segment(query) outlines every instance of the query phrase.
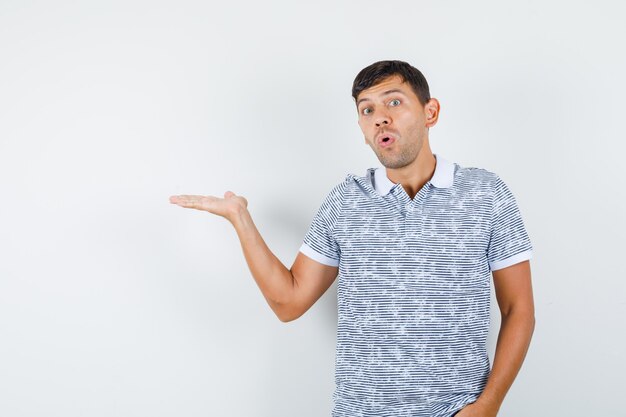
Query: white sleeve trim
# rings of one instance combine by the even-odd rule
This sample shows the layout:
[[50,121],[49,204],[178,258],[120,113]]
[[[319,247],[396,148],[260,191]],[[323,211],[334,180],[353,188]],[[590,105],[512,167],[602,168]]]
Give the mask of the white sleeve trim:
[[528,250],[523,252],[522,252],[502,260],[491,263],[490,261],[489,265],[492,272],[515,264],[532,258],[532,250]]
[[319,253],[313,249],[305,243],[303,243],[299,250],[301,252],[310,258],[318,262],[326,265],[335,267],[339,266],[339,260],[333,259]]

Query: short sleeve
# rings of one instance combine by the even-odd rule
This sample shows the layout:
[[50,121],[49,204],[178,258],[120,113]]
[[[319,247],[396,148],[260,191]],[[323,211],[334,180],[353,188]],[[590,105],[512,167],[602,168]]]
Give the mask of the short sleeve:
[[345,189],[347,182],[346,181],[335,186],[326,196],[313,219],[300,247],[300,252],[317,261],[323,264],[331,266],[338,266],[340,258],[340,249],[334,236],[333,231],[334,226],[341,213],[344,199]]
[[490,269],[492,271],[504,268],[532,258],[532,245],[527,232],[525,228],[523,220],[515,198],[506,184],[501,180],[499,176],[496,176],[494,195],[494,201],[491,216],[491,230],[487,256]]

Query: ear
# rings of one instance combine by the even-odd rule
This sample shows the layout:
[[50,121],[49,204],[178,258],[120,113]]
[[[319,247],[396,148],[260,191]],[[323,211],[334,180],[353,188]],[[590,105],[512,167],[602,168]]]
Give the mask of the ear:
[[440,105],[439,101],[435,98],[431,98],[424,106],[424,110],[426,118],[425,127],[429,128],[433,126],[437,123],[440,110]]

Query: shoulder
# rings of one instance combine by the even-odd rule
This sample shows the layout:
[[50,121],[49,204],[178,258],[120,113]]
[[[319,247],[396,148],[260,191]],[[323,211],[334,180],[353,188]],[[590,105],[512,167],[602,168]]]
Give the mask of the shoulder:
[[353,174],[348,174],[340,181],[335,183],[327,194],[326,200],[338,201],[342,201],[346,196],[349,192],[350,187],[354,184]]
[[372,177],[376,168],[368,168],[364,175],[357,175],[350,173],[346,174],[342,180],[336,183],[327,193],[322,204],[322,210],[331,211],[334,217],[339,217],[347,203],[355,201],[365,194],[371,198],[375,193],[372,183]]
[[354,182],[349,173],[340,181],[335,183],[326,193],[320,206],[320,212],[334,217],[338,217],[343,208],[345,201],[349,198],[350,188]]
[[353,173],[349,173],[344,176],[343,180],[335,185],[330,192],[329,195],[333,195],[337,198],[341,198],[348,199],[353,198],[357,195],[371,195],[375,194],[373,182],[373,178],[376,170],[376,168],[367,168],[364,175],[358,175]]
[[492,171],[483,168],[475,167],[459,167],[457,174],[459,179],[458,183],[458,187],[471,192],[467,193],[478,197],[491,206],[492,216],[506,215],[510,215],[515,212],[517,205],[517,201],[513,192],[507,183],[502,179],[500,175]]
[[464,188],[482,189],[492,191],[497,187],[499,181],[501,181],[499,175],[492,171],[481,167],[469,166],[462,166],[455,162],[455,185]]

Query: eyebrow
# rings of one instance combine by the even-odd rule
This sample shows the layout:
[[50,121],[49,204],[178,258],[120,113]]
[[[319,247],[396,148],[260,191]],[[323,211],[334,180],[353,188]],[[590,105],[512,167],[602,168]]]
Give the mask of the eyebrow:
[[[381,94],[379,95],[381,96],[385,96],[394,93],[400,93],[404,95],[406,94],[401,90],[399,89],[391,89],[393,90],[388,90]],[[370,99],[366,98],[362,98],[358,100],[356,104],[358,106],[361,102],[366,101],[371,101]]]

